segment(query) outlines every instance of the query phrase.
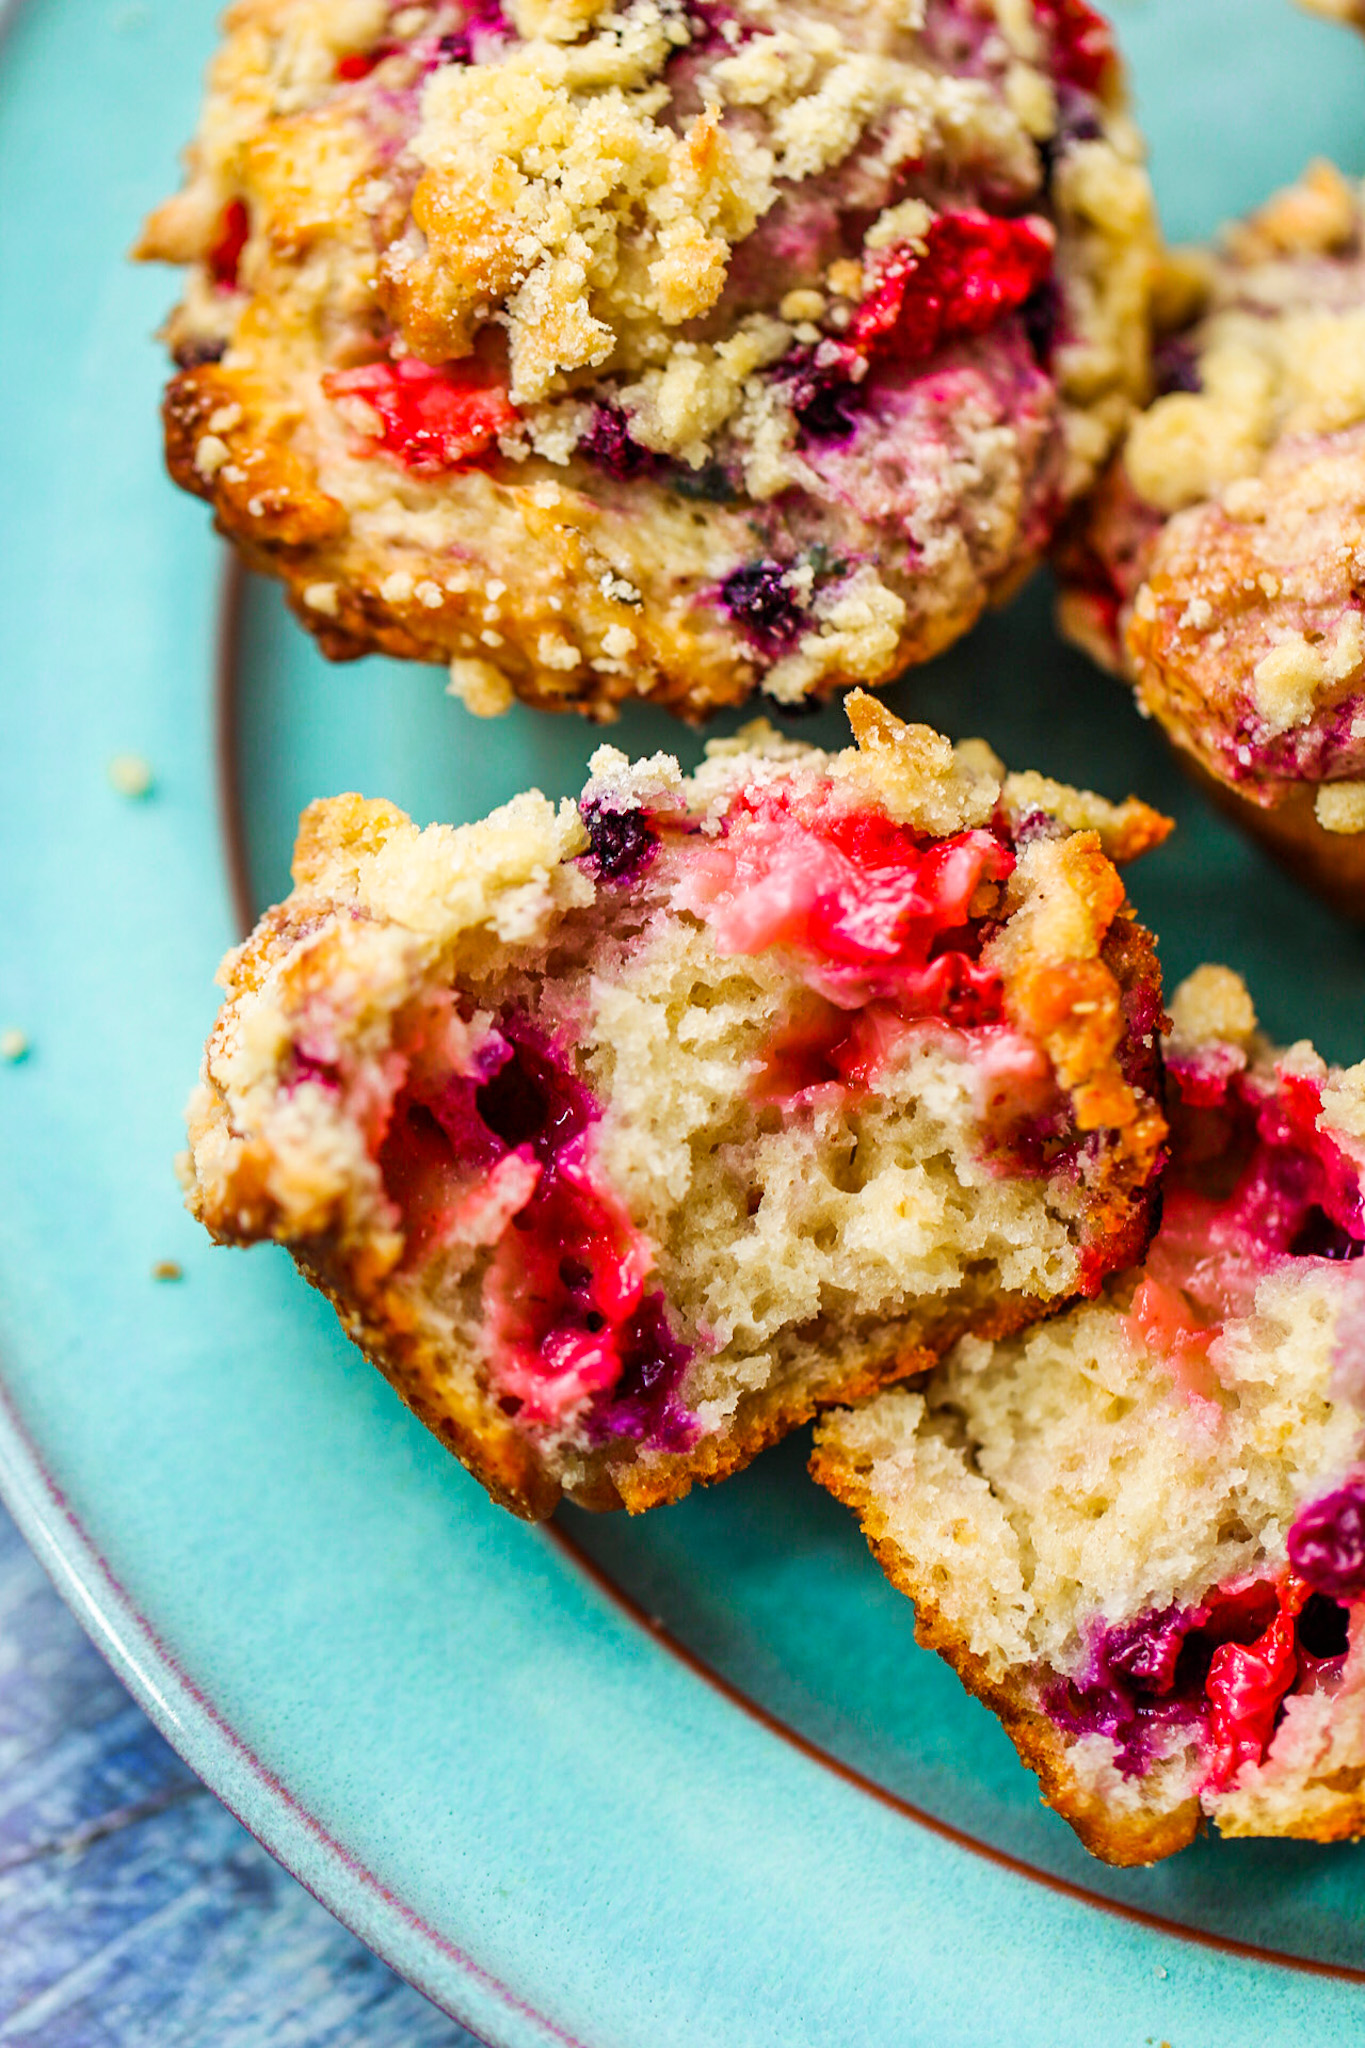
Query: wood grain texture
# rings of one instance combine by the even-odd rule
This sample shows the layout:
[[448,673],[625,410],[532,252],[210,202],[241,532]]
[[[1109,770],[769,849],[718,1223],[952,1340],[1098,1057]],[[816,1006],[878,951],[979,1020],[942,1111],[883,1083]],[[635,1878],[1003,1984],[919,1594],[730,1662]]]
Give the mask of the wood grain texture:
[[9,1518],[0,1509],[0,2041],[38,2048],[477,2048],[474,2038],[393,1974],[284,1872],[207,1791],[149,1723],[63,1606]]

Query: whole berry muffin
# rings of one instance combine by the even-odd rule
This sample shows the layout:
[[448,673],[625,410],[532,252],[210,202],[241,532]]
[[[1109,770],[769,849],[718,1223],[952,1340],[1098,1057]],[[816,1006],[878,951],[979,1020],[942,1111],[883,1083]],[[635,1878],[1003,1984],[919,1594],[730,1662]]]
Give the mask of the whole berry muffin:
[[1132,919],[1112,860],[1160,840],[1167,821],[1029,776],[1008,776],[980,742],[957,748],[859,694],[850,700],[858,747],[832,756],[751,728],[686,781],[669,756],[638,763],[603,748],[577,805],[525,794],[475,826],[419,830],[392,807],[347,796],[310,807],[300,828],[293,893],[223,965],[226,996],[190,1112],[189,1205],[221,1242],[282,1241],[412,1407],[502,1503],[528,1516],[549,1514],[563,1492],[586,1506],[645,1508],[734,1469],[823,1404],[923,1369],[965,1329],[999,1335],[1099,1286],[1146,1245],[1166,1127],[1159,1105],[1160,979],[1150,938]]
[[1114,1864],[1149,1863],[1186,1845],[1208,1817],[1226,1834],[1339,1839],[1365,1833],[1365,1174],[1365,1068],[1330,1070],[1305,1042],[1276,1055],[1258,1037],[1247,991],[1227,969],[1203,968],[1176,992],[1167,1061],[1172,1143],[1160,1228],[1144,1264],[1057,1320],[996,1344],[967,1336],[918,1391],[887,1391],[859,1412],[835,1414],[817,1434],[816,1477],[854,1508],[884,1569],[916,1602],[917,1632],[998,1715],[1053,1806],[1094,1854]]
[[1099,658],[1133,677],[1141,704],[1154,715],[1225,806],[1349,913],[1365,917],[1365,189],[1322,162],[1223,237],[1215,252],[1173,257],[1157,299],[1169,325],[1154,354],[1161,396],[1133,424],[1121,453],[1061,551],[1064,629]]
[[1108,27],[1080,0],[621,0],[426,0],[238,0],[229,10],[184,188],[146,222],[138,253],[190,266],[167,336],[178,366],[164,404],[168,464],[254,565],[283,577],[295,612],[337,659],[375,650],[450,665],[454,690],[479,712],[524,699],[606,718],[621,698],[643,695],[695,718],[761,688],[786,705],[894,674],[951,642],[1040,555],[1064,505],[1092,480],[1147,386],[1147,296],[1154,246],[1149,190]]

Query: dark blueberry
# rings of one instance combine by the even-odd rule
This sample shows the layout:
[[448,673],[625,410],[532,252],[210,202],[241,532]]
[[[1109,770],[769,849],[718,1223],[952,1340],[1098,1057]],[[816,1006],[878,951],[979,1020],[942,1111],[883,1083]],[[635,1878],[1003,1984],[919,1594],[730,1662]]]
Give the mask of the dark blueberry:
[[1180,337],[1170,337],[1157,343],[1153,355],[1153,371],[1156,390],[1159,396],[1175,392],[1199,393],[1203,387],[1197,354],[1190,342]]
[[1025,301],[1021,309],[1021,315],[1034,355],[1040,366],[1045,369],[1050,366],[1063,308],[1062,294],[1054,278],[1046,278]]
[[1098,139],[1102,136],[1102,128],[1095,103],[1089,95],[1064,84],[1059,88],[1058,105],[1058,124],[1054,133],[1039,145],[1044,168],[1044,186],[1050,190],[1057,163],[1077,143]]
[[1288,1556],[1293,1569],[1315,1590],[1335,1600],[1352,1600],[1365,1593],[1365,1480],[1354,1479],[1301,1510],[1288,1533]]
[[652,469],[657,459],[631,438],[628,420],[620,408],[608,403],[600,403],[595,406],[591,423],[579,446],[585,456],[613,476],[621,480],[630,480]]
[[219,361],[226,351],[227,343],[225,339],[188,339],[177,345],[173,352],[173,359],[180,369],[187,370]]
[[513,1047],[512,1055],[492,1079],[476,1090],[476,1110],[485,1127],[513,1151],[528,1144],[543,1164],[547,1164],[600,1113],[589,1093],[527,1022],[514,1014],[500,1026]]
[[632,879],[652,858],[658,844],[658,833],[642,809],[615,810],[590,801],[581,808],[589,838],[592,856],[601,879],[622,882]]
[[1314,1593],[1307,1600],[1296,1621],[1296,1636],[1299,1648],[1308,1656],[1320,1661],[1332,1661],[1345,1655],[1348,1647],[1349,1614],[1347,1609],[1338,1602],[1321,1593]]
[[854,431],[861,402],[853,371],[864,361],[858,352],[842,344],[826,341],[795,350],[773,372],[776,380],[787,385],[790,406],[805,433],[816,439],[845,439]]
[[1290,1253],[1295,1256],[1324,1258],[1340,1262],[1354,1260],[1365,1254],[1365,1242],[1351,1236],[1347,1230],[1335,1221],[1319,1205],[1312,1205],[1289,1246]]
[[671,480],[671,488],[677,495],[689,500],[726,504],[734,501],[738,493],[722,463],[713,461],[696,470],[679,466]]
[[775,657],[791,646],[803,627],[805,614],[785,584],[786,566],[770,558],[762,558],[735,569],[721,585],[721,600],[749,639],[764,653]]

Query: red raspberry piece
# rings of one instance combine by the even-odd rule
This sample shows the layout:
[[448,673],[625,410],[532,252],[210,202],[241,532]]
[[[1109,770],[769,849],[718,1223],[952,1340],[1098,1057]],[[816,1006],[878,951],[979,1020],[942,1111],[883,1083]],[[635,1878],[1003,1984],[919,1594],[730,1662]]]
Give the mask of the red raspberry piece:
[[1211,1782],[1220,1789],[1230,1785],[1245,1762],[1261,1762],[1273,1731],[1280,1704],[1296,1683],[1299,1671],[1294,1622],[1311,1589],[1292,1574],[1279,1589],[1277,1612],[1263,1633],[1248,1645],[1225,1641],[1213,1653],[1205,1688],[1210,1707],[1209,1731],[1213,1747]]
[[1050,275],[1055,240],[1048,224],[1039,218],[1003,219],[974,208],[941,213],[928,228],[923,254],[904,244],[888,252],[876,286],[857,309],[851,338],[868,353],[883,353],[903,362],[923,361],[942,343],[957,337],[983,334],[1008,313],[1017,310]]
[[327,374],[323,386],[331,399],[362,398],[383,424],[375,443],[413,472],[426,473],[462,467],[484,455],[500,435],[515,428],[519,416],[510,402],[506,386],[474,359],[434,367],[410,357]]
[[380,45],[369,51],[351,53],[339,58],[335,68],[335,77],[345,82],[355,82],[365,78],[388,52],[387,46]]
[[224,210],[216,239],[209,249],[206,262],[215,286],[221,290],[233,290],[237,287],[240,257],[250,232],[250,218],[245,201],[235,197]]
[[1035,14],[1052,39],[1052,69],[1058,79],[1091,94],[1098,91],[1106,71],[1115,58],[1115,48],[1109,23],[1082,0],[1035,0]]

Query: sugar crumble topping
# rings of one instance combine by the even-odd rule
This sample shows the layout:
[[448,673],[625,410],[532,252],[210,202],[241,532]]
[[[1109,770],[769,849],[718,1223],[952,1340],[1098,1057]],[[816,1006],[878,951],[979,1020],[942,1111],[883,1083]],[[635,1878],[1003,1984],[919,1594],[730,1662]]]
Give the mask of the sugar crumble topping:
[[[626,5],[443,0],[401,9],[362,0],[238,0],[217,58],[185,188],[148,220],[140,253],[191,265],[167,334],[181,367],[167,404],[172,470],[290,581],[299,615],[334,653],[374,644],[459,666],[465,702],[493,704],[470,662],[502,671],[512,691],[607,716],[619,697],[642,691],[696,712],[762,687],[784,704],[891,673],[947,644],[1040,549],[1060,506],[1092,477],[1145,385],[1145,313],[1155,242],[1149,190],[1107,26],[1080,0],[996,7],[991,0],[882,0],[855,14],[819,2],[632,0]],[[727,600],[729,579],[771,560],[786,580],[789,621],[780,633]]]

